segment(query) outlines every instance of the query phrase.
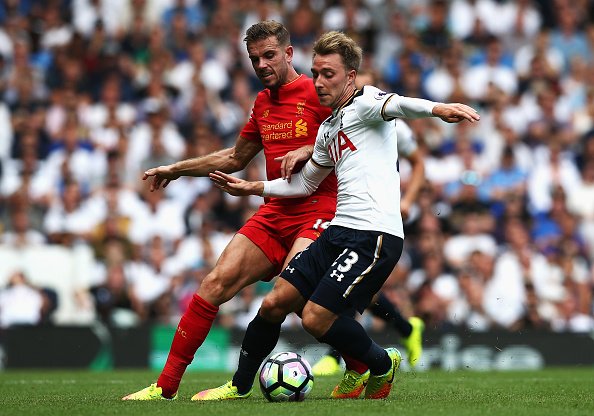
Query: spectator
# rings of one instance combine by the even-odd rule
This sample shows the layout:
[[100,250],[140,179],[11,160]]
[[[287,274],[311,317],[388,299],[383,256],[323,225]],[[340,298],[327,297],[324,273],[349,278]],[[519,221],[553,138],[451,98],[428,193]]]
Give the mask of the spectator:
[[460,295],[460,288],[457,280],[455,276],[448,272],[446,264],[441,253],[433,252],[426,255],[423,261],[423,268],[411,273],[407,282],[407,286],[412,295],[415,300],[417,316],[420,316],[428,326],[438,327],[446,323],[450,308],[455,302]]
[[449,266],[455,269],[461,268],[466,263],[473,252],[479,251],[494,258],[497,253],[497,245],[495,240],[490,234],[485,232],[484,227],[481,223],[481,218],[479,214],[470,212],[465,215],[465,219],[460,223],[460,231],[445,241],[444,248],[444,255]]
[[148,98],[143,105],[143,109],[147,116],[147,120],[136,125],[130,133],[129,140],[130,141],[126,156],[126,183],[134,183],[146,167],[169,162],[180,158],[185,153],[185,143],[175,124],[169,121],[167,117],[167,110],[163,101],[156,98]]
[[489,175],[485,179],[479,186],[479,198],[490,203],[493,211],[499,217],[503,211],[505,204],[511,195],[524,195],[526,191],[526,185],[527,175],[516,163],[513,149],[510,147],[505,147],[501,160],[501,166]]
[[594,160],[591,159],[584,164],[581,173],[581,184],[567,193],[567,204],[569,211],[578,216],[581,227],[581,234],[586,240],[589,249],[588,258],[594,262],[594,173]]
[[123,82],[120,76],[114,75],[107,78],[102,85],[99,99],[93,104],[84,110],[81,120],[90,131],[89,137],[96,148],[106,151],[117,150],[120,137],[126,135],[126,131],[131,128],[137,117],[136,110],[132,105],[124,101],[122,96]]
[[510,219],[505,225],[505,235],[507,246],[505,252],[498,256],[495,262],[493,277],[485,284],[483,299],[483,308],[489,320],[499,327],[510,329],[522,318],[526,305],[526,288],[533,286],[538,293],[546,290],[546,277],[548,273],[548,267],[546,259],[531,246],[528,232],[523,224],[517,219]]
[[93,35],[93,30],[97,27],[97,23],[100,22],[106,27],[106,31],[112,36],[116,35],[126,28],[130,17],[130,8],[129,6],[130,0],[73,0],[71,3],[73,24],[76,30],[87,38]]
[[558,135],[552,137],[547,146],[540,146],[542,156],[536,159],[535,164],[528,177],[527,190],[531,212],[535,215],[549,211],[552,205],[552,194],[551,190],[559,188],[566,193],[571,191],[580,184],[580,175],[569,153],[563,151],[562,144],[558,141]]
[[503,56],[504,52],[502,43],[497,37],[492,37],[487,41],[486,50],[485,62],[472,67],[467,71],[463,78],[463,87],[467,96],[472,99],[477,100],[486,100],[493,91],[493,88],[497,88],[507,94],[512,94],[516,93],[518,86],[518,81],[517,76],[513,69],[503,64]]
[[527,40],[532,40],[536,35],[541,27],[542,21],[538,8],[533,0],[519,0],[511,2],[505,2],[500,4],[497,9],[497,19],[488,19],[493,26],[493,32],[499,36],[507,38],[508,42],[514,45],[523,43]]
[[54,148],[48,156],[46,163],[47,172],[51,178],[57,178],[54,184],[55,189],[61,189],[63,179],[75,178],[85,192],[89,192],[93,187],[97,186],[106,174],[106,153],[101,150],[95,150],[89,142],[88,138],[78,122],[74,119],[70,119],[65,123],[61,132],[56,138],[56,143]]
[[157,237],[150,240],[146,262],[137,262],[129,264],[126,268],[127,279],[129,283],[131,292],[129,296],[135,303],[134,309],[142,321],[150,320],[156,320],[164,323],[169,322],[170,314],[169,308],[171,304],[168,302],[174,279],[176,278],[179,271],[174,262],[167,258],[168,253],[163,240]]
[[88,206],[85,201],[79,184],[74,181],[69,181],[64,186],[64,188],[59,197],[54,198],[44,218],[44,230],[47,234],[50,242],[54,244],[59,244],[67,246],[71,246],[78,243],[86,244],[87,239],[93,225],[92,220],[92,216],[89,215]]
[[439,101],[467,101],[468,99],[464,90],[462,82],[462,78],[465,71],[465,65],[463,55],[462,44],[456,41],[448,48],[442,51],[439,56],[441,60],[440,64],[430,72],[424,81],[424,88],[430,98]]
[[[460,290],[460,295],[452,303],[448,311],[447,319],[453,325],[458,326],[463,325],[474,331],[480,332],[488,330],[492,324],[485,312],[483,308],[484,287],[487,281],[492,277],[493,267],[493,258],[477,251],[470,256],[468,263],[456,272],[456,276],[458,279]],[[477,264],[478,259],[481,263]]]
[[434,0],[430,2],[428,9],[428,22],[425,28],[420,32],[420,41],[428,54],[435,56],[442,51],[448,48],[450,44],[450,33],[447,24],[447,19],[448,5],[446,0]]
[[496,4],[493,0],[453,0],[449,10],[449,21],[452,28],[453,36],[459,39],[468,39],[480,32],[485,32],[490,33],[488,29],[493,16],[497,15]]
[[218,60],[213,57],[209,56],[202,39],[198,38],[192,42],[185,48],[188,54],[187,59],[180,60],[172,69],[169,75],[169,83],[180,91],[184,100],[189,104],[197,94],[214,96],[225,89],[229,88],[230,80],[227,72],[227,68]]
[[167,29],[171,29],[175,24],[175,20],[182,16],[186,23],[185,24],[189,33],[197,34],[203,29],[205,22],[205,18],[200,1],[192,0],[194,1],[186,0],[174,0],[172,5],[163,12],[162,19],[164,25]]
[[22,249],[29,246],[42,245],[46,243],[46,236],[39,231],[30,227],[30,221],[27,211],[11,211],[12,221],[11,219],[12,228],[5,229],[0,238],[0,244]]
[[49,318],[56,307],[57,298],[54,291],[50,289],[44,290],[37,288],[30,283],[23,272],[19,271],[15,271],[9,278],[7,286],[0,290],[0,328],[6,328],[17,325],[37,325],[43,323]]
[[131,224],[130,234],[130,238],[135,244],[144,245],[156,237],[163,239],[167,244],[176,245],[184,235],[185,229],[183,221],[183,207],[178,201],[166,198],[162,192],[151,192],[147,189],[142,192],[144,201],[144,205],[135,215]]
[[551,79],[559,75],[563,69],[564,62],[562,53],[550,44],[550,33],[547,29],[543,29],[536,34],[534,41],[523,43],[517,50],[514,57],[514,66],[517,73],[521,80],[532,78],[534,69],[531,68],[536,60],[548,78]]
[[586,39],[585,33],[579,28],[578,13],[579,11],[577,6],[567,4],[558,8],[556,15],[558,20],[556,28],[551,32],[551,45],[557,49],[562,53],[564,60],[564,71],[569,70],[571,60],[576,56],[580,56],[588,61],[591,58],[592,54]]
[[93,298],[96,311],[99,317],[106,323],[110,325],[123,326],[138,324],[140,319],[140,315],[143,311],[141,303],[135,296],[129,285],[124,265],[112,265],[107,270],[105,283],[90,288],[90,292]]

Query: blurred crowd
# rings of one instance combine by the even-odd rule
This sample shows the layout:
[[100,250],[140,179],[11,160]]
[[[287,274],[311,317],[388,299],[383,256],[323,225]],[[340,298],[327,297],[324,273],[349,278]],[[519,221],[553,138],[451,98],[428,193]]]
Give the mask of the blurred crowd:
[[[406,239],[404,256],[383,289],[407,316],[421,316],[430,328],[464,327],[476,331],[531,328],[582,332],[594,330],[594,2],[590,0],[131,0],[2,0],[0,8],[0,245],[20,248],[45,245],[84,246],[93,253],[94,264],[89,286],[77,292],[77,301],[92,309],[97,318],[112,324],[154,322],[176,324],[187,303],[236,230],[262,202],[261,197],[239,198],[224,196],[204,178],[179,178],[162,191],[150,192],[141,175],[146,168],[198,156],[232,145],[247,119],[260,84],[252,70],[243,41],[246,28],[262,19],[282,21],[290,30],[295,51],[294,64],[299,72],[310,74],[311,44],[322,31],[341,30],[354,37],[364,49],[363,70],[374,73],[383,89],[411,96],[473,105],[482,115],[480,123],[452,125],[430,119],[409,121],[424,157],[427,180],[405,226]],[[0,326],[51,321],[51,287],[36,288],[18,271],[0,291]],[[220,309],[219,325],[245,327],[271,284],[262,283],[246,289]],[[263,159],[257,159],[241,173],[245,178],[264,179]],[[410,172],[405,160],[400,161],[404,193]],[[12,314],[11,309],[25,305],[38,310]],[[381,325],[364,316],[369,326]],[[298,325],[292,317],[286,325]]]

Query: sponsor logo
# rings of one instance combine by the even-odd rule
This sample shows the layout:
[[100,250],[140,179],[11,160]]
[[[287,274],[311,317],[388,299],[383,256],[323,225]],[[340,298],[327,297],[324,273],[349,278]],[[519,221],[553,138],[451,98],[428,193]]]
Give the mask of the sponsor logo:
[[307,126],[307,122],[303,121],[303,119],[299,119],[295,124],[295,137],[298,137],[307,136],[308,132]]
[[263,141],[270,141],[288,139],[293,139],[293,120],[286,122],[279,122],[272,124],[261,124],[261,134]]
[[353,152],[357,150],[356,146],[354,145],[343,131],[339,131],[337,137],[332,140],[328,145],[328,151],[330,156],[335,163],[341,158],[348,148]]

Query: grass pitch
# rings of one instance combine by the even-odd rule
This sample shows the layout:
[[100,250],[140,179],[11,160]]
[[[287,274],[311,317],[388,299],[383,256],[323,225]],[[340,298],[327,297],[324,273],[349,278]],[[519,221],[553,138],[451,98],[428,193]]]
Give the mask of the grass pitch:
[[208,415],[256,416],[261,415],[285,416],[302,415],[338,416],[473,415],[514,415],[594,415],[594,368],[576,368],[572,369],[551,369],[529,372],[451,372],[433,371],[418,373],[401,373],[397,375],[396,384],[389,399],[376,401],[352,400],[335,401],[327,398],[340,376],[316,377],[313,393],[302,403],[268,403],[261,394],[257,385],[252,397],[246,400],[194,403],[189,398],[197,391],[222,384],[231,377],[228,373],[187,373],[180,389],[180,398],[173,402],[122,402],[120,398],[153,382],[157,376],[154,372],[142,371],[89,372],[83,371],[0,371],[0,415],[45,415],[157,415],[161,416]]

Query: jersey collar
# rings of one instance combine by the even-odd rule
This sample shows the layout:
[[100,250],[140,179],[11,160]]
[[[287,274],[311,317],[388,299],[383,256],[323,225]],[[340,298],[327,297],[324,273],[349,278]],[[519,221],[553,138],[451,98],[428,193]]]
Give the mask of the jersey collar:
[[339,107],[338,107],[332,111],[332,118],[333,118],[343,109],[352,103],[356,97],[362,95],[363,91],[361,90],[355,89],[349,99]]

